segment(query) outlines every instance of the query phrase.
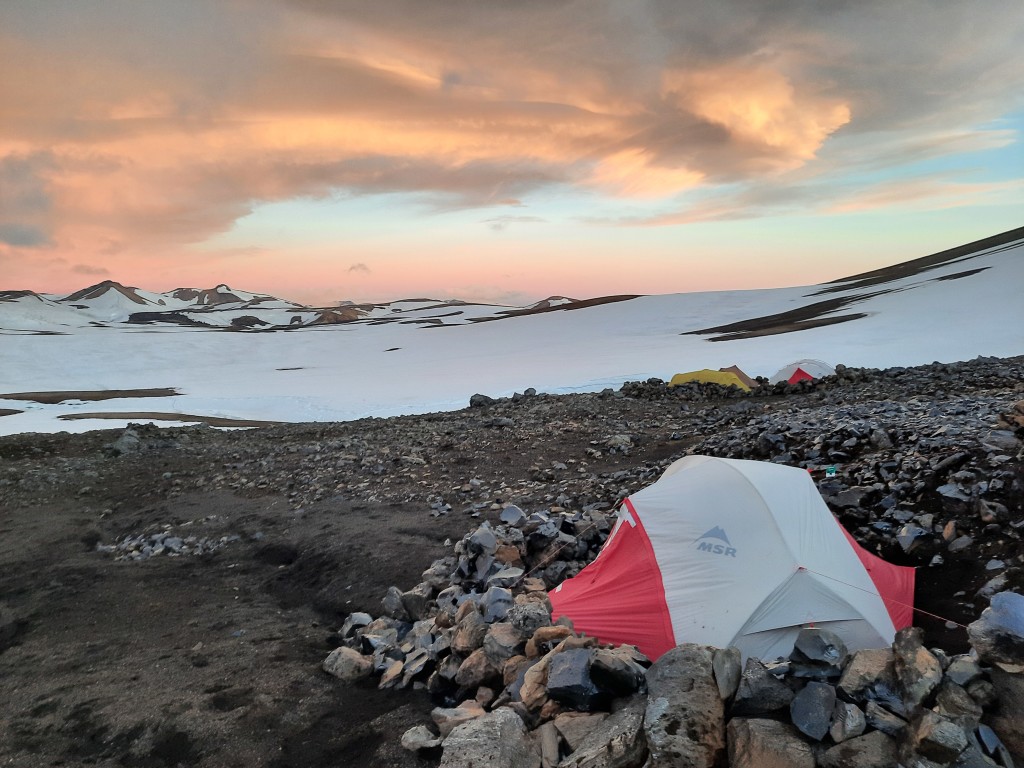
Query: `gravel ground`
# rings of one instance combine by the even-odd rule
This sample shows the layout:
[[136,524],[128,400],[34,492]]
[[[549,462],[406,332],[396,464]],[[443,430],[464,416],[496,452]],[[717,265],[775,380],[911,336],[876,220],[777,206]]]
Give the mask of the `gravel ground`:
[[[452,413],[335,424],[299,424],[228,432],[197,426],[160,429],[145,425],[80,434],[16,435],[0,440],[0,765],[199,766],[412,766],[429,764],[400,749],[398,738],[410,726],[427,720],[431,703],[421,691],[378,691],[372,683],[348,688],[319,670],[348,611],[378,613],[387,586],[412,587],[433,560],[451,552],[451,543],[511,502],[525,509],[612,509],[622,497],[654,480],[668,463],[697,445],[733,456],[741,445],[759,451],[756,431],[781,421],[802,423],[808,445],[827,429],[891,402],[966,400],[998,413],[1024,398],[1024,361],[1018,359],[921,370],[885,382],[874,372],[855,380],[757,398],[722,398],[720,392],[693,393],[686,400],[652,382],[594,395],[522,397]],[[850,528],[859,526],[873,548],[906,564],[920,565],[918,604],[964,624],[985,606],[973,595],[992,576],[985,564],[1000,557],[1011,588],[1019,588],[1022,548],[1014,523],[1022,521],[1020,455],[991,468],[1011,478],[997,497],[1007,512],[974,545],[929,567],[935,547],[905,555],[868,507],[835,509]],[[962,630],[922,618],[930,642],[960,651]],[[918,514],[950,515],[927,491],[899,503]],[[792,437],[785,450],[792,461],[807,455]],[[928,443],[936,457],[950,445]],[[950,421],[941,407],[934,418]]]

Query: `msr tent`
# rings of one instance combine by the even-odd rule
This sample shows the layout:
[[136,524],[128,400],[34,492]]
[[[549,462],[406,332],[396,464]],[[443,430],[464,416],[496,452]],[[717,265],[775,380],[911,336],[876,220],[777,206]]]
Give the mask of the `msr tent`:
[[827,363],[819,360],[804,359],[792,363],[777,371],[768,381],[773,384],[783,381],[793,384],[803,380],[811,380],[821,378],[835,374],[835,369]]
[[697,371],[675,374],[670,380],[668,386],[672,387],[681,385],[690,382],[714,383],[723,386],[736,386],[745,391],[749,391],[751,387],[732,371],[717,371],[709,369],[702,369]]
[[659,480],[625,500],[611,534],[597,558],[581,572],[549,593],[554,617],[569,616],[576,628],[605,642],[635,644],[653,660],[681,642],[738,647],[744,655],[768,659],[789,654],[800,629],[807,626],[826,628],[838,634],[851,649],[889,646],[897,629],[911,624],[915,570],[892,565],[861,548],[831,514],[806,470],[761,462],[690,456],[673,463]]

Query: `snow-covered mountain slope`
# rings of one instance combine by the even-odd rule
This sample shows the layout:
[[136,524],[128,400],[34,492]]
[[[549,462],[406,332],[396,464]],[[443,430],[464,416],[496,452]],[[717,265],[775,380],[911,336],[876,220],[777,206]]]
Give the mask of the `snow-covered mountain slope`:
[[158,294],[108,280],[64,296],[45,295],[27,291],[0,291],[0,333],[47,331],[65,333],[77,328],[97,325],[116,326],[128,325],[209,327],[242,330],[293,330],[299,327],[347,323],[429,325],[457,325],[574,303],[572,299],[553,297],[528,307],[517,307],[477,304],[462,301],[419,298],[376,304],[346,304],[332,307],[311,307],[269,295],[234,289],[222,284],[210,289],[180,288]]
[[[461,408],[476,391],[499,397],[531,387],[548,392],[594,391],[652,377],[667,379],[678,371],[739,365],[747,374],[767,376],[793,360],[810,358],[856,366],[882,367],[1024,354],[1024,228],[987,240],[895,266],[817,286],[599,299],[539,307],[513,308],[425,300],[318,308],[275,306],[261,310],[252,297],[233,292],[242,301],[166,308],[187,318],[218,319],[215,329],[167,323],[97,322],[94,305],[78,311],[63,301],[24,292],[0,292],[0,414],[0,433],[98,429],[146,419],[147,412],[193,414],[250,420],[327,421]],[[280,330],[252,335],[240,318],[279,318],[250,330]],[[142,307],[117,290],[109,305],[126,301],[146,311],[164,310],[160,305]],[[133,414],[116,419],[77,418],[97,412]],[[162,396],[145,398],[126,390],[155,390]],[[301,321],[291,326],[280,318],[298,315]],[[30,393],[57,391],[66,395],[35,396]],[[134,291],[149,303],[156,294]],[[234,320],[239,332],[222,332]],[[165,302],[186,300],[159,293]],[[60,333],[25,333],[32,328]]]

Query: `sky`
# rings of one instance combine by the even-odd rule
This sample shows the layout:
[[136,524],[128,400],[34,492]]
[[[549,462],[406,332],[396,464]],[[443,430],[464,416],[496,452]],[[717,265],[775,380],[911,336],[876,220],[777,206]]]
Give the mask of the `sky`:
[[106,279],[155,291],[223,284],[315,304],[425,296],[520,304],[557,294],[575,298],[806,285],[921,256],[1024,225],[1024,9],[1019,0],[847,0],[518,0],[3,0],[0,17],[0,288],[63,293]]

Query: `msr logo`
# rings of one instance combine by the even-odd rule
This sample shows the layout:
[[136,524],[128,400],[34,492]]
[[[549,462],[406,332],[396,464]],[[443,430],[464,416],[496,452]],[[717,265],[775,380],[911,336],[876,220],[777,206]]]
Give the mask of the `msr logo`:
[[723,556],[735,558],[737,550],[733,548],[724,530],[720,527],[716,526],[697,539],[697,549],[703,551]]

